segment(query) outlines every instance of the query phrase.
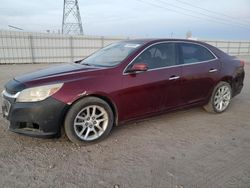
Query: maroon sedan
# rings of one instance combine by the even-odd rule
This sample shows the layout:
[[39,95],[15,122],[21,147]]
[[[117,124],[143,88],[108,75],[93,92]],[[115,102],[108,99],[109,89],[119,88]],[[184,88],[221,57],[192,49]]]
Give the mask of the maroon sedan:
[[70,64],[66,64],[42,70],[17,77],[7,83],[3,92],[3,114],[10,122],[10,130],[15,132],[33,136],[46,137],[59,136],[63,126],[66,134],[70,140],[76,143],[87,143],[101,140],[109,134],[113,126],[127,122],[136,120],[178,109],[201,105],[207,112],[220,113],[227,109],[233,97],[242,91],[244,76],[244,62],[233,57],[208,44],[196,41],[175,39],[163,39],[159,40],[129,40],[112,44],[102,49],[82,60]]

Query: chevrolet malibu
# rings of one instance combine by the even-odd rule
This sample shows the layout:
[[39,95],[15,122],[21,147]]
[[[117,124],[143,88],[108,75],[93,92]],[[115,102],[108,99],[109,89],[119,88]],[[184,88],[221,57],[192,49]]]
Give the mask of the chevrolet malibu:
[[99,141],[107,137],[113,126],[174,110],[196,106],[202,106],[207,111],[213,113],[221,113],[227,109],[233,97],[242,91],[244,76],[244,62],[235,58],[208,44],[196,41],[175,39],[164,39],[148,40],[129,40],[112,44],[98,51],[86,58],[70,64],[61,65],[16,77],[7,83],[3,92],[3,114],[10,122],[9,129],[14,132],[37,137],[47,137],[60,136],[63,127],[68,138],[73,142],[80,144],[84,144]]

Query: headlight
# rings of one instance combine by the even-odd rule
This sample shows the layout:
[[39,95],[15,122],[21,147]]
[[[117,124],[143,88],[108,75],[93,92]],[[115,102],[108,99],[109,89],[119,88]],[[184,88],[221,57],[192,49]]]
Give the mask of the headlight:
[[16,100],[18,102],[32,102],[41,101],[47,98],[57,92],[63,85],[63,83],[59,84],[48,85],[36,87],[25,89],[22,91],[21,91]]

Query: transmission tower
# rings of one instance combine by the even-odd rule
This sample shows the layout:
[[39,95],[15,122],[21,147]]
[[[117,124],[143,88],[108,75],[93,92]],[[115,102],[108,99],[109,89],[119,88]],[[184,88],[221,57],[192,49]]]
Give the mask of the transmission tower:
[[83,30],[80,13],[79,9],[78,0],[64,0],[63,16],[62,25],[62,33],[64,34],[79,35],[83,35]]

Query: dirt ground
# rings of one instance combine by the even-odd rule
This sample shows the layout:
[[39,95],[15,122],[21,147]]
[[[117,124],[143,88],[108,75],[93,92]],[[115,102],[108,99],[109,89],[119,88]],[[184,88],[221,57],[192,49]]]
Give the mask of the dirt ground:
[[[0,187],[100,187],[118,188],[139,187],[192,188],[204,188],[208,187],[215,188],[250,188],[250,70],[250,63],[245,66],[246,71],[245,86],[241,94],[234,98],[230,107],[226,112],[218,115],[208,114],[202,108],[198,108],[161,115],[138,123],[129,124],[114,128],[109,138],[97,144],[84,147],[79,147],[73,144],[65,137],[58,139],[38,139],[19,135],[8,131],[8,122],[0,117]],[[17,75],[52,65],[38,64],[40,65],[0,65],[0,88],[2,89],[5,82]]]

